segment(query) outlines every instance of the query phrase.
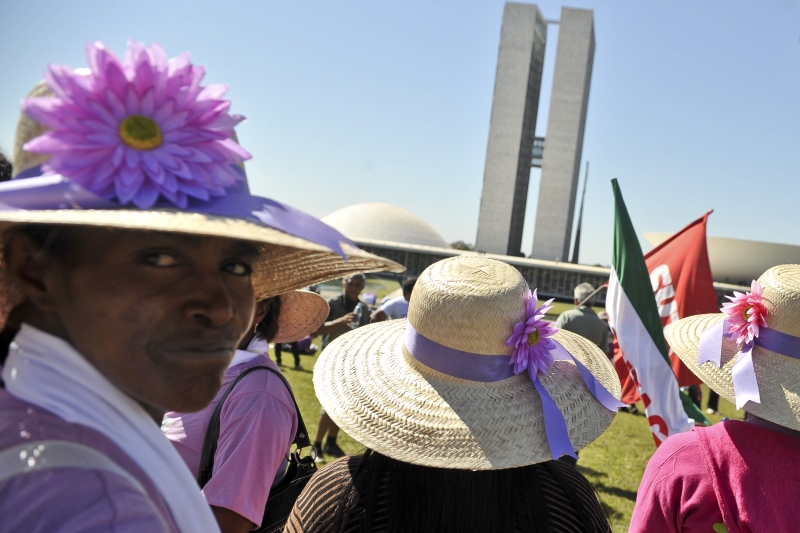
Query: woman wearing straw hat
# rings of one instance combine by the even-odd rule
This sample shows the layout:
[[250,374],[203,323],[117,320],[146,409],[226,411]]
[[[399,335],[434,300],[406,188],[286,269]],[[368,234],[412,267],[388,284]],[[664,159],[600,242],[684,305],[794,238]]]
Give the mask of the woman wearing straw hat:
[[649,462],[639,490],[630,528],[632,532],[712,531],[717,532],[795,532],[800,530],[800,514],[797,510],[797,497],[800,492],[800,335],[800,265],[780,265],[767,270],[746,294],[735,292],[720,314],[699,315],[680,320],[665,331],[668,342],[684,363],[713,390],[750,414],[745,421],[730,420],[672,436],[660,446]]
[[345,457],[315,475],[297,502],[285,530],[291,532],[344,531],[419,532],[552,531],[611,531],[592,486],[572,467],[553,460],[564,454],[572,455],[598,437],[612,422],[619,403],[620,386],[614,370],[604,354],[590,340],[556,329],[542,319],[549,306],[537,307],[536,297],[518,271],[506,263],[480,257],[465,256],[442,260],[428,267],[417,280],[407,319],[369,325],[340,337],[323,352],[314,369],[314,387],[323,406],[342,429],[369,449],[363,456]]
[[247,532],[261,526],[270,490],[281,482],[287,467],[287,456],[298,429],[298,415],[292,393],[278,376],[270,372],[250,370],[259,367],[265,367],[279,373],[279,368],[268,356],[269,342],[293,342],[316,330],[328,316],[328,304],[321,296],[309,291],[294,291],[289,293],[257,302],[252,327],[241,341],[224,377],[222,389],[208,406],[195,413],[166,413],[162,428],[196,478],[201,474],[203,456],[209,424],[221,398],[225,394],[224,407],[219,414],[217,445],[212,457],[213,474],[203,487],[203,494],[211,506],[223,533]]
[[100,43],[87,45],[90,70],[78,73],[67,67],[50,66],[46,80],[24,104],[17,134],[13,180],[0,185],[0,229],[3,243],[0,294],[2,389],[0,393],[0,531],[216,532],[218,527],[191,474],[159,428],[164,411],[198,411],[214,397],[239,342],[251,326],[254,301],[355,271],[398,270],[399,266],[358,250],[331,228],[290,207],[249,193],[241,162],[251,156],[230,138],[241,117],[229,115],[224,85],[200,86],[204,70],[191,64],[188,54],[169,61],[160,47],[131,43],[124,63]]

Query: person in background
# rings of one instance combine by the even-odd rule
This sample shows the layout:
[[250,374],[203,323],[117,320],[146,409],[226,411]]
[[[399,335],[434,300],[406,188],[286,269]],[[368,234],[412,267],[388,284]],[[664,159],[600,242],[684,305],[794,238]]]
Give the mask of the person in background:
[[398,297],[390,300],[382,304],[371,316],[372,323],[403,318],[407,317],[409,303],[417,278],[413,277],[405,280],[402,285],[402,289],[403,293],[402,297]]
[[282,366],[282,353],[286,351],[286,347],[288,346],[294,358],[294,370],[302,370],[300,359],[300,347],[297,341],[295,341],[288,343],[276,342],[274,345],[275,360],[278,366]]
[[10,162],[2,151],[0,151],[0,182],[8,181],[12,179],[13,167],[11,162]]
[[607,348],[605,352],[609,359],[613,361],[614,351],[613,342],[614,344],[614,336],[612,331],[608,323],[609,318],[607,311],[602,311],[596,316],[606,323],[607,329]]
[[599,347],[604,353],[608,353],[608,323],[600,319],[592,308],[594,298],[587,299],[596,290],[590,283],[580,283],[574,290],[574,301],[576,308],[562,313],[558,318],[555,324],[557,328],[573,332],[589,340]]
[[[366,286],[366,277],[360,273],[355,273],[342,279],[343,291],[339,297],[328,300],[330,310],[326,321],[313,335],[323,335],[322,350],[333,340],[355,328],[368,324],[370,319],[368,307],[359,300],[359,296]],[[337,458],[341,457],[345,454],[337,444],[339,429],[322,407],[313,445],[316,453],[316,461],[324,462],[324,454]],[[323,447],[322,442],[328,436]]]
[[672,435],[661,444],[649,461],[639,488],[629,530],[633,533],[726,532],[800,532],[797,496],[800,492],[800,307],[800,265],[780,265],[767,270],[753,285],[750,293],[738,293],[720,314],[707,314],[688,317],[671,324],[665,331],[666,340],[685,365],[723,398],[744,408],[749,415],[745,421],[730,420]]
[[720,395],[713,390],[709,390],[708,400],[707,404],[706,413],[709,414],[720,415],[719,408],[719,401]]
[[[214,467],[211,479],[203,486],[203,494],[211,507],[222,533],[247,532],[260,527],[270,490],[282,480],[287,466],[286,458],[297,431],[298,418],[290,392],[279,377],[268,371],[249,372],[235,387],[225,401],[220,417],[218,445],[213,456]],[[280,370],[268,357],[269,342],[273,340],[289,341],[306,335],[317,328],[327,316],[328,306],[319,295],[305,291],[296,291],[257,302],[253,322],[242,340],[225,374],[222,387],[210,404],[200,411],[189,413],[167,412],[161,427],[194,476],[198,478],[204,442],[210,421],[220,399],[233,381],[250,368],[259,366]]]
[[[294,505],[285,533],[381,532],[494,533],[546,532],[555,533],[610,533],[609,524],[594,489],[577,470],[553,460],[551,441],[571,450],[588,445],[612,424],[621,388],[614,368],[595,344],[567,331],[556,331],[544,320],[537,320],[536,298],[519,272],[506,263],[477,256],[459,256],[434,263],[422,273],[417,283],[408,320],[384,321],[341,336],[322,353],[314,371],[314,387],[321,402],[347,433],[368,448],[363,455],[344,457],[316,473]],[[555,377],[547,393],[558,406],[546,416],[536,384],[528,371],[510,364],[536,365],[544,375]],[[587,377],[576,371],[570,355],[592,370]],[[564,358],[546,366],[549,350]],[[596,390],[606,401],[601,401],[589,391]]]

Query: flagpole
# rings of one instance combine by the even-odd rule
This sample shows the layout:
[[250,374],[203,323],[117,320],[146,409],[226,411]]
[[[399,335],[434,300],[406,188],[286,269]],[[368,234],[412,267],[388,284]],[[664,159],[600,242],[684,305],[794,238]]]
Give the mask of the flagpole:
[[608,283],[605,283],[596,289],[588,296],[582,301],[576,305],[576,308],[580,307],[584,305],[589,301],[598,293],[603,289],[608,287]]
[[587,183],[588,179],[589,161],[587,160],[581,202],[579,210],[579,217],[576,231],[575,242],[572,256],[571,263],[576,264],[578,263],[582,223],[582,217]]

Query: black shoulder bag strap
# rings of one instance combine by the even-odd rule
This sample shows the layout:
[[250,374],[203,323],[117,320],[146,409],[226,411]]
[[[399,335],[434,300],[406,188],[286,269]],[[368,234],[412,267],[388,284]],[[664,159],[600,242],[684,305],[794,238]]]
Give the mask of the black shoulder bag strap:
[[218,443],[220,431],[220,416],[225,401],[239,381],[251,372],[260,369],[266,370],[278,376],[287,388],[294,404],[298,420],[297,429],[293,442],[298,450],[311,445],[306,428],[292,390],[287,380],[279,371],[265,366],[254,366],[243,371],[228,388],[219,401],[212,415],[205,437],[201,457],[198,481],[201,488],[211,479],[214,463],[214,458]]

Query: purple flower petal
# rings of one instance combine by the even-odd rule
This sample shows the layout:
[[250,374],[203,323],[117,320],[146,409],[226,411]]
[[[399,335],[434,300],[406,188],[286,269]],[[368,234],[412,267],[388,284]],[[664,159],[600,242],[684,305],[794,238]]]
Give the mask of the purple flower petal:
[[197,100],[201,101],[204,100],[219,100],[223,98],[229,90],[229,86],[226,84],[212,84],[203,88],[197,96]]
[[163,122],[159,121],[162,130],[166,132],[175,129],[185,126],[187,117],[188,119],[189,111],[184,111],[175,113],[168,117]]
[[125,145],[119,144],[115,149],[111,159],[111,161],[114,167],[120,167],[121,164],[125,155]]
[[159,196],[159,191],[153,186],[145,181],[137,192],[132,198],[134,204],[141,209],[149,209],[155,204]]
[[140,151],[130,148],[125,148],[125,163],[128,168],[139,168],[141,159]]
[[144,92],[144,96],[141,98],[140,105],[140,111],[143,115],[148,117],[152,117],[154,110],[155,101],[154,90],[150,89]]
[[[87,44],[87,60],[92,73],[88,76],[78,75],[70,67],[53,65],[48,68],[47,81],[55,96],[51,98],[27,98],[23,104],[23,111],[52,130],[26,144],[26,148],[51,156],[42,169],[48,174],[59,173],[81,184],[102,197],[147,209],[162,197],[178,206],[186,206],[190,196],[201,202],[223,194],[243,177],[229,165],[250,159],[252,154],[228,138],[243,117],[229,115],[230,103],[223,99],[228,88],[220,83],[201,87],[205,72],[203,68],[192,65],[188,53],[169,61],[159,45],[147,47],[131,40],[123,63],[100,42]],[[134,148],[121,139],[118,131],[121,121],[133,114],[153,119],[161,137],[150,137],[157,142]],[[517,346],[527,346],[527,336],[516,339]]]
[[137,115],[141,114],[141,108],[139,98],[133,86],[128,86],[126,92],[125,101],[126,111],[128,116],[133,115]]

